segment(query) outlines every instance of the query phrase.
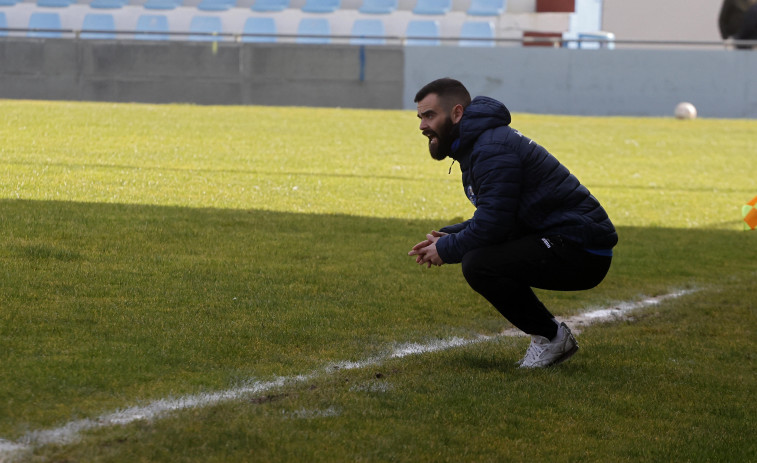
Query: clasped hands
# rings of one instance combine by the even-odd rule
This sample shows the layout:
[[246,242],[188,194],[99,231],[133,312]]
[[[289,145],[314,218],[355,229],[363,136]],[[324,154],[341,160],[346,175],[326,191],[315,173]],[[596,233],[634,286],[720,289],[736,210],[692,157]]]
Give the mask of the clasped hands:
[[440,266],[445,264],[438,254],[436,247],[436,243],[440,237],[446,235],[446,233],[435,231],[433,231],[426,235],[426,240],[420,242],[413,247],[408,253],[409,256],[416,256],[416,262],[421,265],[426,264],[428,269],[431,265]]

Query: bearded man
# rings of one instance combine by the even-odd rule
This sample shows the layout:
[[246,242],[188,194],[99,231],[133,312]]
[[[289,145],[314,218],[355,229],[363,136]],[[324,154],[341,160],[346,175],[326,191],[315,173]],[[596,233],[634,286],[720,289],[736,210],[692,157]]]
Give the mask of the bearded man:
[[544,148],[510,127],[511,115],[503,103],[488,97],[477,97],[471,101],[469,93],[462,83],[454,79],[444,78],[428,83],[415,96],[421,132],[429,139],[429,152],[434,159],[441,160],[450,157],[460,165],[464,190],[476,209],[471,219],[430,233],[409,252],[418,264],[427,266],[460,263],[464,277],[472,288],[486,299],[512,324],[532,337],[528,350],[519,364],[521,368],[538,368],[558,364],[570,358],[579,348],[568,326],[557,321],[535,294],[532,288],[562,291],[586,290],[597,286],[608,273],[612,259],[612,250],[618,240],[614,226],[598,201],[561,163]]

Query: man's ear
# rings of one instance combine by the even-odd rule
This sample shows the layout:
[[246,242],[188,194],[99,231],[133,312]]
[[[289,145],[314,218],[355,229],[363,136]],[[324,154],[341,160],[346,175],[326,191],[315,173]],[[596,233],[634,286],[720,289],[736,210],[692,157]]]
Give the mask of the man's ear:
[[451,114],[451,119],[453,123],[453,124],[457,124],[461,119],[464,113],[464,109],[462,105],[458,104],[453,107]]

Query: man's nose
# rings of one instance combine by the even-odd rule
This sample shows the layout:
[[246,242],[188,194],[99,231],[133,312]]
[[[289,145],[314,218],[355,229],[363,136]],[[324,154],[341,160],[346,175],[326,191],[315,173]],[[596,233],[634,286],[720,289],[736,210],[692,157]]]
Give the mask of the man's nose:
[[425,120],[421,119],[419,128],[422,132],[423,131],[429,128],[429,127]]

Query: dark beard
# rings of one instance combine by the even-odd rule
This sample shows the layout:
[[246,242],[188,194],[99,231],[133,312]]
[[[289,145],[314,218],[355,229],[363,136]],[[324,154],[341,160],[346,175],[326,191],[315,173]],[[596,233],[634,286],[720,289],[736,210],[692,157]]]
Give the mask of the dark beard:
[[452,129],[454,125],[451,119],[447,117],[443,125],[440,133],[431,132],[431,134],[437,137],[437,142],[434,146],[429,139],[429,151],[432,158],[440,161],[451,155],[451,146],[454,141],[453,131]]

